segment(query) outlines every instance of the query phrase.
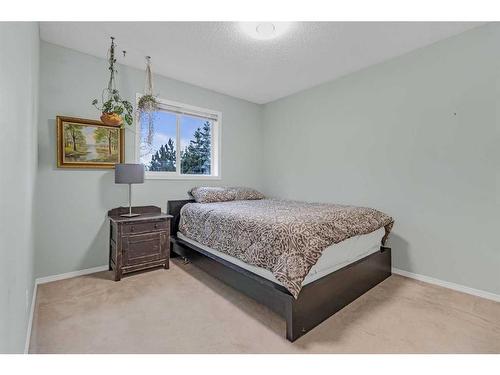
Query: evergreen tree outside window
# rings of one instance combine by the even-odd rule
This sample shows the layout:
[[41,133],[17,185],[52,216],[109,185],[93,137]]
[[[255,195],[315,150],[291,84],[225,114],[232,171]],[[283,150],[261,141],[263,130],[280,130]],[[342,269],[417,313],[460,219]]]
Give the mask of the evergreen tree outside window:
[[165,172],[176,172],[176,146],[177,118],[175,114],[162,111],[158,111],[154,113],[153,120],[155,123],[155,129],[154,136],[151,143],[148,142],[148,137],[149,119],[144,114],[139,118],[140,129],[139,162],[144,164],[146,171]]
[[159,109],[154,115],[154,132],[151,143],[147,140],[149,124],[145,117],[139,118],[137,122],[137,160],[145,166],[146,178],[198,179],[215,178],[220,178],[219,157],[220,148],[219,138],[221,114],[218,112],[194,107],[177,103],[159,100]]
[[160,146],[159,150],[151,156],[151,161],[150,159],[149,165],[145,165],[148,171],[158,171],[175,172],[176,168],[176,156],[174,143],[171,137],[166,144]]
[[181,121],[181,174],[210,175],[211,171],[211,123],[210,121],[188,116],[182,116]]

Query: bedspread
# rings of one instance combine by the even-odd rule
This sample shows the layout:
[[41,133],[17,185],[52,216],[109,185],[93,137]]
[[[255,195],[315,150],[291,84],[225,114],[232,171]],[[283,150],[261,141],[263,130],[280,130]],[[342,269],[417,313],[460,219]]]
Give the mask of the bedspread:
[[393,225],[393,218],[375,209],[345,205],[266,199],[262,200],[246,200],[211,203],[188,203],[182,208],[179,231],[189,238],[209,247],[235,257],[249,264],[267,269],[285,286],[294,297],[298,297],[303,281],[312,267],[319,259],[324,249],[351,237],[370,233],[385,226],[384,243]]

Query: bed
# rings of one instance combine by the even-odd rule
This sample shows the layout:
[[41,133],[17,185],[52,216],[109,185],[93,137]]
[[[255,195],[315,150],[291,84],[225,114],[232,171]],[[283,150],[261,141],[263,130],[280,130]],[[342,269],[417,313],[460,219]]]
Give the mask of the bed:
[[[392,218],[376,210],[358,207],[262,199],[198,203],[193,199],[167,202],[167,212],[173,216],[171,232],[172,253],[188,259],[200,268],[273,310],[286,319],[286,339],[294,341],[376,285],[391,275],[391,249],[382,245],[386,239],[392,227]],[[332,217],[324,214],[335,213]]]

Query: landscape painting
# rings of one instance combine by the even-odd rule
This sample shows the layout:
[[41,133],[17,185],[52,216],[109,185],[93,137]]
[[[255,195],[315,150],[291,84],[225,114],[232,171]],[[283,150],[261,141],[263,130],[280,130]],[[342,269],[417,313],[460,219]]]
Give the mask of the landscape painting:
[[57,116],[57,123],[58,167],[63,168],[114,168],[115,163],[122,163],[124,158],[124,137],[123,130],[118,127],[110,126],[105,125],[99,121]]

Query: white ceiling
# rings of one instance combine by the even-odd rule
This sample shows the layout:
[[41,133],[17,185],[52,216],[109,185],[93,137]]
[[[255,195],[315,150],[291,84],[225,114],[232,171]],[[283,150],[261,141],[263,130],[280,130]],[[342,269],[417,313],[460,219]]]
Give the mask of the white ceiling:
[[475,27],[482,23],[447,22],[376,22],[294,22],[288,32],[279,38],[265,41],[253,39],[242,33],[238,23],[226,22],[67,22],[41,22],[40,27],[41,39],[99,57],[106,57],[110,36],[114,36],[120,50],[127,50],[127,57],[119,59],[120,63],[143,69],[145,65],[144,55],[152,56],[153,71],[159,74],[253,102],[263,104],[389,59]]

